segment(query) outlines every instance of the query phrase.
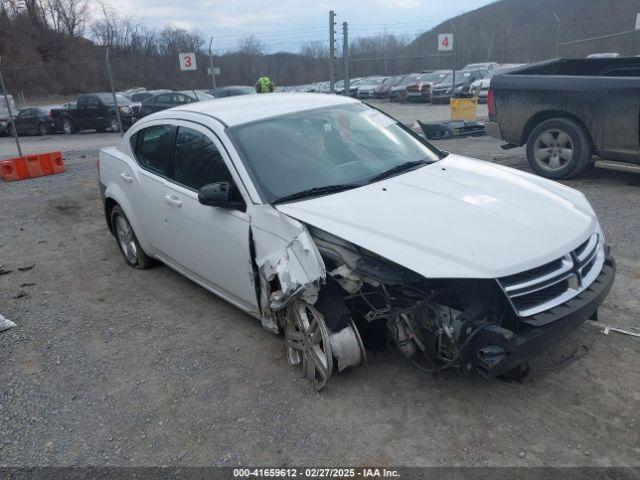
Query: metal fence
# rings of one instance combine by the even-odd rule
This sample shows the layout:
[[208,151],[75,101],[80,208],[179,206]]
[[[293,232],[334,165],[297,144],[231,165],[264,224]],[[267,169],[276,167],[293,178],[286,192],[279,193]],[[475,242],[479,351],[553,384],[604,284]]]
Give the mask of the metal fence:
[[59,59],[45,63],[26,60],[21,64],[7,66],[0,64],[0,160],[27,155],[61,151],[65,154],[90,150],[117,143],[120,133],[118,118],[119,109],[110,109],[116,121],[109,117],[95,115],[95,119],[90,119],[91,112],[78,110],[77,100],[79,93],[106,92],[104,102],[113,104],[114,91],[111,87],[107,59],[94,56],[77,59]]

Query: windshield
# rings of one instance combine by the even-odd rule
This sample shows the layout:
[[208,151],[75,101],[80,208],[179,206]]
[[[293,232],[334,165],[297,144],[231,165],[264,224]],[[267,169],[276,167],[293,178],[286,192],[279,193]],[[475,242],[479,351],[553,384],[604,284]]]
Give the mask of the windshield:
[[327,107],[275,117],[230,128],[228,132],[259,192],[267,203],[289,195],[313,188],[347,184],[363,185],[382,173],[396,166],[411,162],[425,161],[432,162],[439,160],[436,149],[407,131],[394,120],[384,114],[360,104]]
[[419,78],[419,75],[409,75],[405,77],[404,77],[398,86],[404,86],[414,82]]
[[[471,76],[471,72],[467,71],[455,71],[456,80],[456,85],[464,84],[468,82]],[[449,73],[442,81],[437,84],[439,86],[451,86],[453,82],[453,74]]]

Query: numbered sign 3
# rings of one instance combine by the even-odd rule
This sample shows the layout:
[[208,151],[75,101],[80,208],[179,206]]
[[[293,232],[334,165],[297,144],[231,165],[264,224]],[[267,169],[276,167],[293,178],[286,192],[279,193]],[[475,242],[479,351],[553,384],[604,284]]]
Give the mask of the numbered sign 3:
[[180,70],[185,71],[192,71],[197,69],[196,60],[195,54],[192,52],[187,53],[179,53],[179,60]]
[[453,47],[454,35],[452,34],[438,34],[438,51],[452,51]]

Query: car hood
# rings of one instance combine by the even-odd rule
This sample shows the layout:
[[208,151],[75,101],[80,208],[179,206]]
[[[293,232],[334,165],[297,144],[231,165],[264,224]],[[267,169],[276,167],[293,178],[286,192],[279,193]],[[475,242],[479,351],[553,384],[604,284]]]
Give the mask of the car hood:
[[537,267],[560,257],[577,247],[596,231],[597,219],[587,200],[580,192],[534,175],[490,163],[451,154],[439,162],[369,185],[339,193],[298,202],[276,205],[278,210],[298,220],[339,237],[429,278],[497,278]]

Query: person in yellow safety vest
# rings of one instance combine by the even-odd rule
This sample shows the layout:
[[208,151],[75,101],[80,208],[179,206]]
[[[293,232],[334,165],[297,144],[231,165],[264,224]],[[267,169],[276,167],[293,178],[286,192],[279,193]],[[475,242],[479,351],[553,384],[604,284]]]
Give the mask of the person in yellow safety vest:
[[270,78],[266,76],[262,76],[256,81],[255,88],[257,93],[270,93],[274,92],[275,86],[273,82]]

